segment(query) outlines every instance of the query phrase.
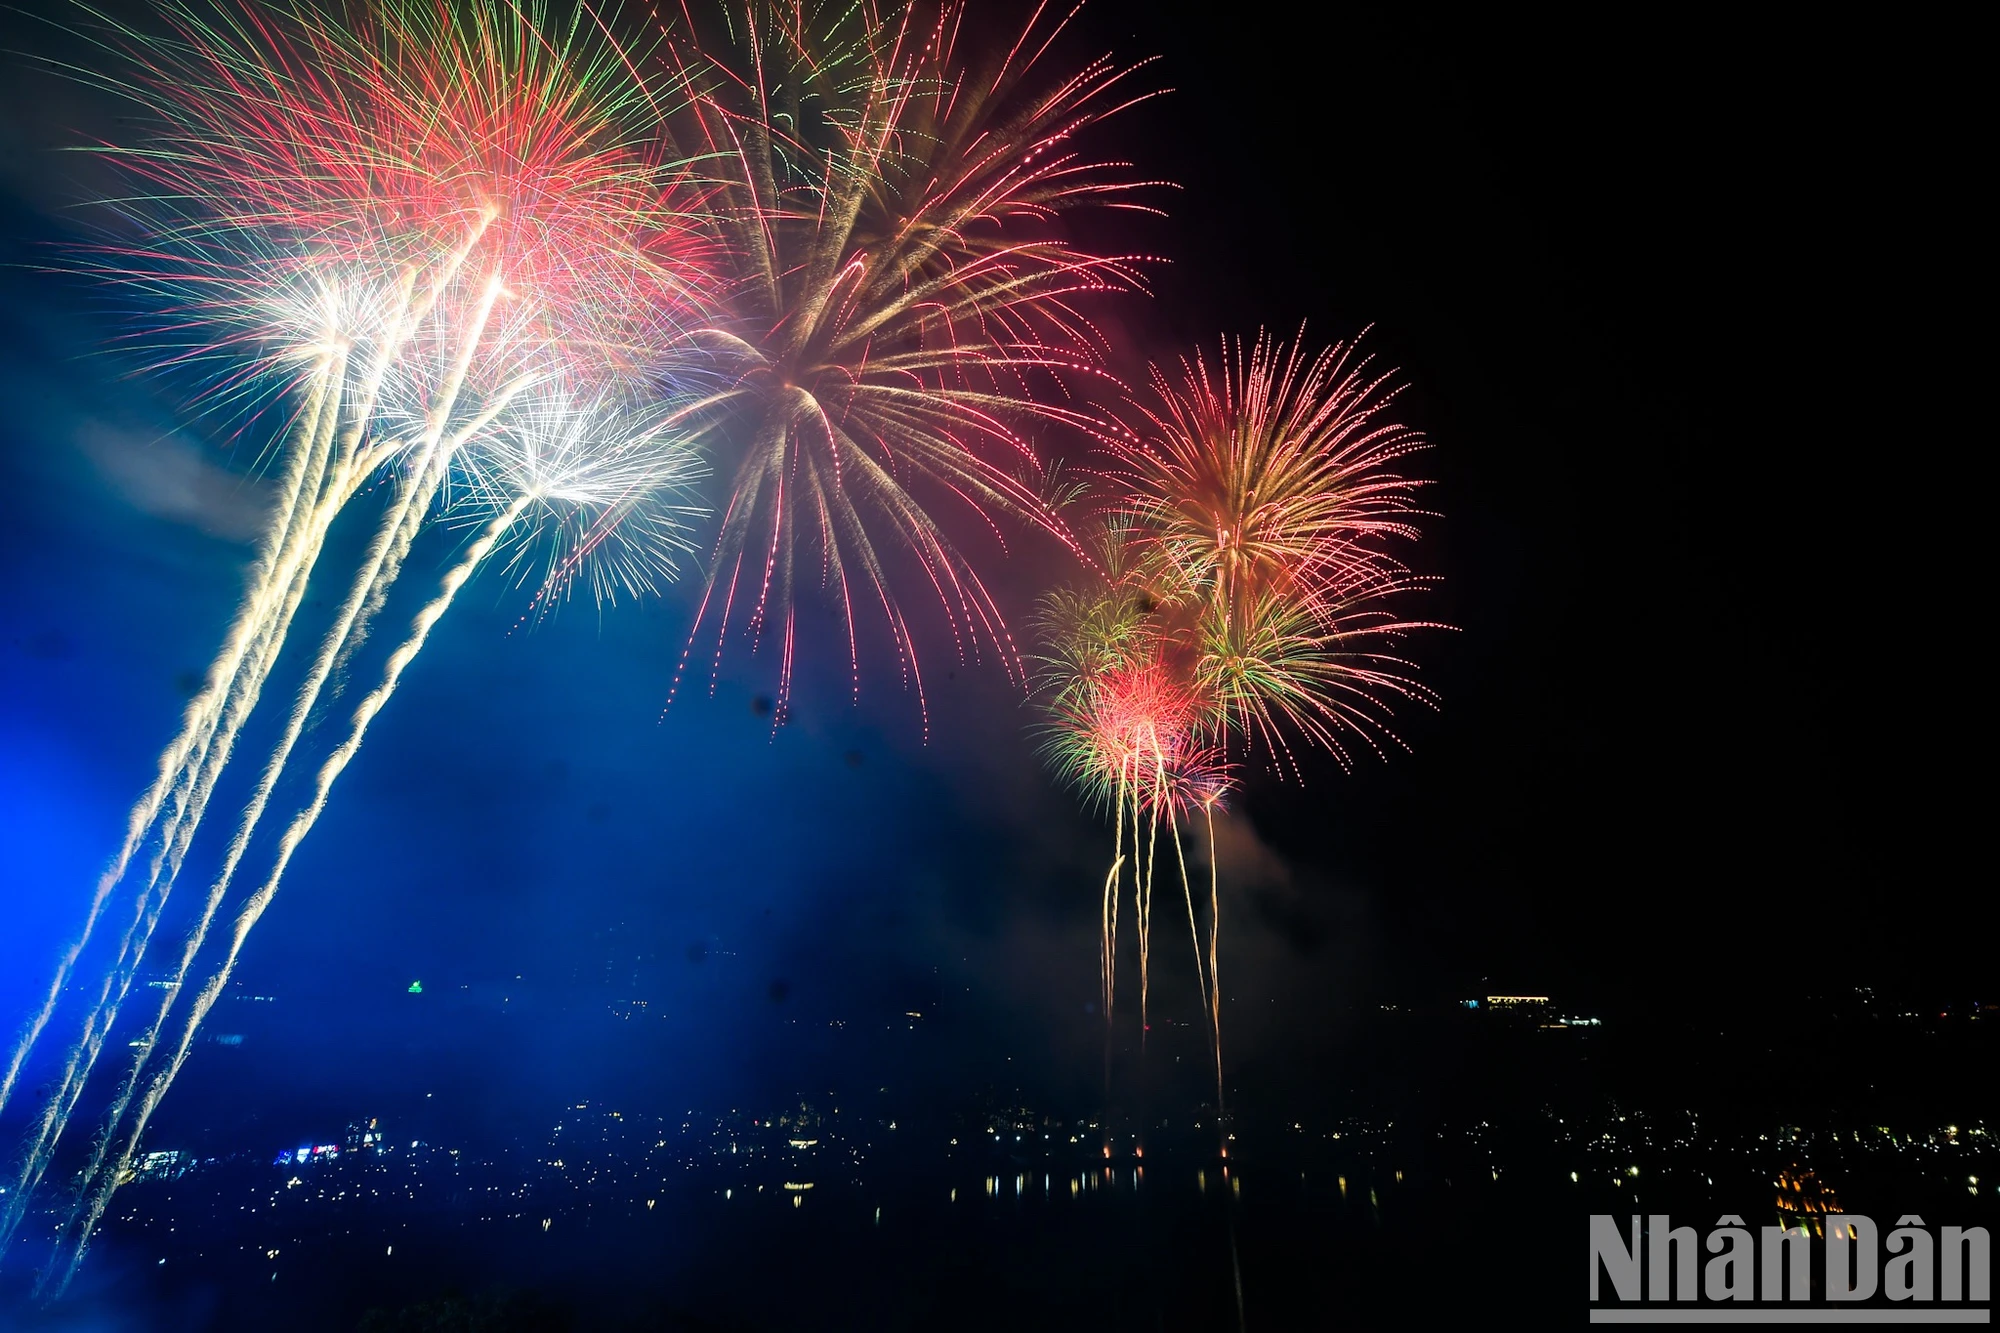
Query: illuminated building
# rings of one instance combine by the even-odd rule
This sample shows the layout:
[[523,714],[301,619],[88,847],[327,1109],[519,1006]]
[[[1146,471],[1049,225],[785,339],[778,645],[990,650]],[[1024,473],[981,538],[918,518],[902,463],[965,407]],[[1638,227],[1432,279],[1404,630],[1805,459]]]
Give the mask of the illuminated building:
[[1559,1027],[1564,1025],[1549,996],[1533,994],[1490,994],[1480,998],[1464,1000],[1460,1002],[1467,1009],[1492,1015],[1496,1021],[1503,1021],[1509,1025],[1523,1025],[1547,1027]]
[[134,1180],[171,1180],[185,1174],[195,1164],[192,1157],[178,1150],[148,1152],[131,1167],[125,1183]]
[[1823,1236],[1823,1215],[1843,1211],[1833,1188],[1825,1182],[1811,1169],[1794,1165],[1781,1170],[1775,1182],[1777,1219],[1780,1227],[1808,1229],[1816,1236]]

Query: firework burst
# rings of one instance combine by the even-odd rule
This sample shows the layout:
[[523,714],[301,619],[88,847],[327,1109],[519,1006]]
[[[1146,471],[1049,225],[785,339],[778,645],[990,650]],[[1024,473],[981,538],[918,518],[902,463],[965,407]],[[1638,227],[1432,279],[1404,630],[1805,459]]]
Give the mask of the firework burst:
[[[1417,537],[1419,480],[1400,471],[1402,461],[1424,446],[1419,434],[1387,419],[1394,392],[1351,345],[1337,345],[1313,357],[1262,335],[1249,346],[1225,341],[1218,370],[1197,354],[1173,378],[1155,368],[1149,398],[1131,402],[1130,422],[1109,427],[1112,526],[1097,576],[1045,598],[1037,628],[1043,647],[1038,691],[1047,715],[1044,750],[1053,766],[1092,800],[1110,807],[1116,829],[1113,863],[1104,883],[1102,977],[1108,1026],[1116,993],[1118,915],[1129,865],[1139,947],[1142,1032],[1146,1015],[1153,887],[1162,822],[1180,874],[1222,1097],[1217,883],[1213,820],[1245,756],[1259,749],[1278,772],[1298,775],[1295,742],[1326,750],[1347,768],[1359,749],[1380,751],[1396,701],[1436,702],[1395,648],[1409,632],[1438,626],[1397,616],[1391,604],[1429,584],[1402,565],[1393,548]],[[1207,831],[1211,879],[1205,948],[1180,830],[1199,811]]]
[[922,705],[922,678],[908,622],[892,587],[892,562],[908,558],[943,611],[960,656],[991,650],[1011,674],[1021,665],[993,598],[932,511],[937,499],[969,511],[975,529],[998,532],[994,516],[1009,512],[1075,543],[1031,477],[1040,467],[1024,429],[1033,422],[1090,423],[1066,403],[1064,383],[1102,373],[1102,339],[1077,303],[1093,293],[1139,287],[1138,256],[1089,254],[1068,245],[1052,224],[1064,212],[1086,205],[1133,206],[1138,185],[1120,166],[1093,161],[1073,146],[1093,125],[1146,96],[1127,92],[1132,72],[1104,58],[1064,67],[1051,52],[1066,26],[1039,10],[1013,41],[975,59],[962,45],[967,13],[957,4],[820,11],[758,2],[731,16],[728,38],[674,53],[700,93],[674,122],[677,147],[715,177],[712,237],[729,275],[731,316],[697,335],[728,383],[705,406],[737,455],[707,591],[689,646],[711,632],[718,656],[731,629],[778,641],[780,705],[790,689],[795,651],[794,590],[802,578],[819,580],[843,617],[858,690],[857,603],[878,607]]

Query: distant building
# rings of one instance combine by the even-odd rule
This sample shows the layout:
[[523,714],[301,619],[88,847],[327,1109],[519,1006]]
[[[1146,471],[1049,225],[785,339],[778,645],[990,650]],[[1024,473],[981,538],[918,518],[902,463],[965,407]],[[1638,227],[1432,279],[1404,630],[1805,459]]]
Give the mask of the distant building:
[[1802,1228],[1810,1231],[1816,1236],[1823,1236],[1823,1217],[1829,1213],[1839,1213],[1843,1211],[1834,1189],[1813,1170],[1794,1165],[1781,1171],[1776,1181],[1776,1207],[1778,1224],[1786,1229]]
[[129,1170],[129,1174],[123,1184],[133,1180],[171,1180],[185,1174],[193,1165],[192,1157],[178,1150],[146,1152]]
[[1482,998],[1468,999],[1461,1002],[1465,1008],[1498,1016],[1510,1025],[1521,1025],[1551,1027],[1563,1025],[1549,996],[1528,994],[1489,994]]

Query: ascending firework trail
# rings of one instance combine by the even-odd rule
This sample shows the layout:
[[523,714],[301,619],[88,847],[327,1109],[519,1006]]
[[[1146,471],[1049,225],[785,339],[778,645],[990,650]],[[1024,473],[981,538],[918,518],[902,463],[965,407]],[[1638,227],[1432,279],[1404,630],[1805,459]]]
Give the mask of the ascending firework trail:
[[[404,448],[396,439],[362,444],[386,373],[404,349],[408,328],[431,312],[486,225],[482,217],[468,240],[449,254],[422,305],[410,307],[415,273],[399,285],[400,299],[386,328],[375,331],[377,344],[347,427],[339,428],[349,354],[336,353],[326,382],[313,386],[317,411],[299,504],[286,536],[291,549],[278,565],[274,582],[285,579],[283,599],[267,607],[250,661],[236,672],[218,731],[211,722],[208,742],[186,762],[168,813],[159,821],[161,846],[136,897],[134,918],[125,931],[117,960],[108,971],[51,1095],[31,1129],[11,1198],[0,1214],[0,1244],[11,1234],[42,1175],[127,996],[216,779],[227,760],[237,732],[253,707],[301,600],[329,527],[366,480]],[[162,1012],[171,1004],[186,962],[163,989]],[[143,1052],[152,1038],[149,1032],[136,1046]],[[261,811],[262,793],[252,803]]]
[[[215,677],[229,672],[221,715],[193,713],[160,765],[164,781],[183,742],[193,742],[173,778],[174,807],[165,815],[161,847],[153,859],[147,881],[134,896],[133,911],[113,964],[105,973],[83,1027],[28,1134],[0,1218],[0,1246],[11,1235],[45,1169],[50,1152],[81,1092],[119,1007],[128,992],[208,794],[261,687],[304,588],[309,568],[293,551],[261,580],[285,591],[273,617],[257,605],[265,588],[256,588],[239,613],[237,628],[251,630],[246,662],[231,663],[229,650],[211,673],[210,689],[221,683]],[[132,837],[100,883],[80,938],[61,961],[54,990],[24,1036],[9,1073],[19,1067],[54,1008],[54,1001],[130,859]],[[308,427],[321,462],[330,394],[323,382],[315,385]],[[303,546],[297,530],[311,525],[310,515],[288,521],[278,549]],[[132,818],[137,825],[154,793],[150,792]]]
[[[127,1081],[83,1181],[83,1197],[59,1236],[56,1262],[43,1274],[43,1287],[59,1293],[73,1276],[112,1192],[128,1168],[151,1115],[184,1063],[196,1032],[226,985],[248,934],[276,894],[290,859],[321,813],[335,781],[359,749],[369,727],[461,587],[516,528],[529,520],[516,545],[525,550],[543,544],[552,553],[535,600],[546,604],[591,564],[613,570],[630,592],[648,591],[675,571],[674,554],[684,547],[676,499],[697,475],[693,454],[673,415],[642,426],[628,409],[605,405],[574,410],[559,396],[514,436],[467,463],[473,507],[499,507],[444,579],[439,593],[417,616],[405,641],[389,656],[382,682],[356,707],[346,736],[318,770],[311,801],[291,820],[280,841],[275,865],[238,911],[224,957],[178,1020],[170,1055],[157,1064],[136,1110],[119,1125],[144,1061]],[[330,661],[340,648],[330,637],[320,661]],[[357,578],[352,606],[358,606],[366,581]],[[162,1025],[156,1022],[146,1041],[151,1049]]]
[[[272,522],[260,539],[251,585],[202,688],[184,715],[182,729],[162,753],[154,784],[129,813],[125,841],[97,884],[77,939],[61,954],[48,993],[24,1029],[0,1078],[0,1111],[4,1111],[24,1061],[53,1014],[74,967],[138,849],[147,841],[170,798],[177,802],[169,818],[180,821],[190,789],[190,779],[198,766],[216,767],[225,756],[234,731],[224,720],[238,722],[253,704],[263,671],[283,637],[272,621],[272,607],[297,580],[301,511],[312,507],[320,479],[311,466],[316,455],[323,460],[322,439],[338,378],[323,355],[311,375],[308,399],[289,444]],[[221,741],[215,736],[218,723],[225,723]],[[247,680],[243,668],[246,656],[251,662]],[[150,879],[159,879],[158,859]],[[143,898],[134,910],[144,911]]]
[[[125,928],[101,983],[85,987],[87,1013],[20,1153],[20,1173],[0,1212],[0,1246],[18,1225],[125,1001],[211,795],[281,650],[332,523],[370,480],[396,468],[402,484],[304,687],[146,1035],[133,1045],[143,1065],[327,677],[360,639],[462,450],[545,386],[577,378],[638,378],[657,393],[670,384],[658,357],[702,289],[675,203],[683,174],[655,151],[659,93],[635,73],[639,52],[615,44],[594,18],[553,22],[541,5],[478,0],[445,8],[397,0],[329,15],[305,4],[242,14],[221,5],[165,5],[166,35],[148,37],[79,5],[115,72],[72,72],[135,103],[152,133],[137,149],[106,151],[141,186],[119,205],[121,240],[89,250],[91,268],[154,314],[163,367],[212,371],[205,398],[250,405],[272,394],[300,403],[281,453],[277,502],[243,607],[87,908],[83,927],[0,1077],[1,1107],[57,1010],[80,958],[126,890]],[[85,1178],[96,1175],[139,1070],[133,1068]],[[155,846],[141,883],[132,868],[146,846]]]
[[[261,774],[193,931],[186,938],[178,964],[168,976],[158,1013],[134,1046],[141,1053],[110,1105],[106,1133],[98,1139],[84,1178],[89,1179],[102,1167],[111,1133],[129,1103],[132,1089],[232,883],[235,872],[340,654],[359,626],[363,611],[381,586],[392,580],[417,526],[438,486],[426,464],[441,444],[428,432],[417,448],[419,482],[406,487],[402,496],[386,513],[363,566],[299,692],[283,734]],[[373,470],[365,453],[342,458],[332,481],[337,495],[343,498]],[[488,426],[519,390],[518,382],[508,386],[466,426],[455,432],[450,443],[456,445]],[[491,297],[479,303],[467,338],[474,347],[490,313]],[[464,379],[460,373],[447,380],[448,395],[455,397]],[[99,1041],[116,1010],[112,1010],[97,1035]],[[46,1164],[46,1149],[35,1173]]]

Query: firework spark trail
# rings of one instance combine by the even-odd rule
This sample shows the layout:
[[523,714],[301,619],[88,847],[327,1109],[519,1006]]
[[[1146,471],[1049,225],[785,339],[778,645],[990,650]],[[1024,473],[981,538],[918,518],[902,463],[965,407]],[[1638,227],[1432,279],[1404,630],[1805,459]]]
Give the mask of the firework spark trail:
[[[415,327],[428,314],[483,236],[495,213],[482,209],[467,236],[444,260],[421,304],[411,307],[417,270],[406,266],[394,319],[364,382],[361,406],[342,433],[335,474],[329,480],[327,447],[338,424],[348,356],[334,289],[326,289],[329,323],[319,340],[341,348],[313,388],[314,406],[300,417],[309,423],[311,448],[292,452],[282,484],[283,500],[259,563],[263,573],[224,643],[203,696],[191,708],[182,732],[163,754],[155,786],[133,810],[126,845],[100,884],[81,939],[63,960],[50,1002],[26,1035],[11,1065],[16,1070],[43,1029],[65,977],[137,850],[160,823],[162,804],[169,805],[161,842],[114,963],[66,1062],[59,1089],[33,1129],[19,1184],[0,1217],[0,1248],[10,1239],[34,1185],[38,1183],[121,1005],[201,816],[209,790],[233,746],[236,731],[256,704],[269,661],[275,659],[330,524],[363,478],[391,451],[379,448],[364,459],[357,455],[386,377]],[[243,676],[243,658],[260,650],[266,664]],[[224,718],[231,722],[218,742],[215,727]]]
[[[350,632],[390,571],[399,568],[425,513],[441,486],[450,454],[490,421],[526,383],[517,379],[446,442],[438,438],[450,416],[490,314],[501,289],[497,278],[489,282],[418,448],[417,476],[383,518],[363,565],[296,698],[285,731],[266,764],[227,849],[223,863],[164,993],[160,1009],[137,1048],[138,1056],[107,1113],[105,1134],[98,1139],[83,1177],[87,1190],[102,1173],[116,1126],[125,1113],[170,1010],[230,888],[236,872],[337,660],[342,656]],[[331,480],[329,501],[316,517],[315,544],[323,540],[328,526],[367,469],[363,460],[349,459]]]
[[[115,1182],[118,1172],[103,1175],[109,1148],[188,973],[200,951],[272,795],[307,724],[319,694],[345,642],[347,632],[374,590],[377,577],[398,547],[408,548],[402,536],[409,525],[409,512],[429,479],[427,461],[418,480],[405,488],[400,500],[384,515],[364,563],[293,704],[283,736],[271,754],[236,828],[195,927],[189,934],[158,1011],[138,1047],[139,1054],[107,1112],[105,1132],[99,1137],[82,1177],[89,1199],[100,1182]],[[345,475],[335,477],[336,488],[349,483]]]
[[312,428],[300,498],[312,498],[286,532],[278,577],[290,576],[273,614],[267,617],[249,658],[247,671],[238,672],[216,728],[198,750],[198,766],[187,770],[176,807],[163,828],[161,848],[151,862],[145,892],[153,896],[154,907],[136,932],[129,932],[125,946],[132,956],[123,985],[127,986],[173,885],[219,774],[228,762],[237,735],[258,702],[264,682],[282,647],[317,562],[325,529],[322,521],[329,458],[339,416],[346,363],[344,351],[330,369],[329,387],[320,394],[319,415]]
[[[382,683],[356,710],[348,738],[321,766],[312,803],[295,817],[280,842],[277,862],[264,883],[241,907],[225,958],[183,1017],[173,1056],[154,1076],[136,1113],[120,1138],[117,1161],[107,1166],[108,1151],[144,1066],[135,1066],[84,1181],[83,1196],[65,1226],[66,1243],[75,1249],[43,1276],[59,1294],[80,1261],[92,1229],[128,1165],[151,1115],[183,1064],[195,1034],[226,982],[250,930],[275,894],[291,857],[322,811],[335,780],[358,750],[369,726],[457,593],[532,505],[578,514],[594,508],[598,518],[558,529],[557,543],[532,604],[544,608],[589,565],[602,565],[630,591],[653,590],[658,579],[675,574],[674,552],[687,549],[680,518],[694,511],[660,501],[666,493],[683,491],[699,471],[685,442],[662,439],[678,422],[675,413],[635,432],[619,414],[620,432],[607,446],[594,436],[607,417],[601,406],[577,411],[560,396],[544,415],[554,424],[545,447],[527,430],[518,453],[470,460],[470,502],[499,509],[444,581],[440,593],[415,619],[408,639],[390,656]],[[475,436],[497,409],[491,407],[446,443],[445,452],[454,452]],[[624,555],[607,554],[622,534],[630,548]],[[190,948],[179,975],[184,978],[195,953]],[[161,1024],[156,1022],[147,1046],[156,1045]],[[532,548],[524,542],[516,563]],[[512,494],[502,506],[498,493]]]
[[345,375],[345,354],[330,367],[330,385],[319,392],[319,418],[313,424],[301,492],[314,497],[295,521],[288,523],[276,576],[287,580],[280,600],[266,620],[250,655],[247,671],[238,671],[217,725],[199,748],[199,766],[188,770],[180,799],[162,831],[162,845],[149,867],[147,891],[159,890],[162,898],[174,882],[220,771],[226,766],[238,732],[256,706],[264,682],[283,644],[319,554],[318,519],[330,453],[341,404],[339,390]]
[[[171,880],[153,890],[150,912],[144,901],[126,940],[127,957],[109,975],[80,1041],[72,1048],[64,1079],[65,1095],[55,1098],[37,1125],[24,1165],[21,1184],[0,1220],[0,1243],[10,1236],[26,1206],[26,1198],[44,1174],[109,1030],[113,1026],[171,887]],[[203,942],[235,869],[310,711],[339,642],[332,642],[316,667],[272,763],[268,765],[230,848],[225,865],[186,944],[179,964],[163,989],[160,1010],[137,1045],[132,1069],[109,1107],[106,1132],[98,1138],[83,1177],[87,1184],[102,1167],[109,1142],[193,959]],[[314,440],[322,456],[307,466],[321,474],[319,493],[303,525],[294,525],[301,539],[290,563],[292,580],[282,614],[287,627],[332,523],[359,485],[396,446],[390,442],[365,451],[361,447],[368,420],[359,412],[340,436],[340,456],[333,461],[329,476],[324,452],[339,422],[337,391],[323,409],[324,430]],[[442,430],[500,289],[497,279],[490,283],[474,317],[467,345],[453,364],[439,413],[433,416],[433,431]],[[412,319],[407,313],[398,320],[377,356],[364,392],[363,413],[369,410]],[[428,310],[482,235],[483,225],[447,258],[422,310]],[[411,526],[406,514],[399,514],[391,550],[406,550]],[[343,642],[355,602],[351,596],[338,634]],[[494,408],[475,420],[465,434],[489,422]],[[437,441],[428,434],[422,445],[434,447]],[[267,622],[267,637],[281,628]],[[186,836],[192,837],[192,820],[184,825]]]
[[69,1257],[61,1258],[64,1239],[58,1240],[58,1261],[42,1275],[51,1295],[60,1295],[71,1281],[117,1182],[130,1163],[148,1121],[184,1062],[197,1030],[226,985],[247,936],[276,893],[289,860],[322,811],[333,784],[360,747],[369,724],[393,694],[406,667],[420,651],[432,628],[451,604],[458,591],[533,499],[525,494],[494,519],[445,578],[440,592],[416,617],[409,636],[389,658],[382,683],[357,706],[347,736],[320,768],[311,802],[290,823],[280,841],[276,862],[268,877],[239,910],[226,956],[192,1003],[167,1066],[156,1075],[138,1109],[113,1166],[85,1179],[86,1197],[65,1226]]
[[[1115,854],[1103,886],[1101,913],[1102,1002],[1106,1011],[1107,1055],[1107,1078],[1111,1026],[1110,1013],[1115,994],[1115,952],[1117,905],[1125,856],[1122,849]],[[1122,830],[1122,816],[1118,822]]]
[[1116,946],[1119,899],[1122,892],[1121,867],[1126,858],[1124,843],[1124,795],[1129,776],[1126,766],[1121,765],[1119,773],[1119,795],[1113,811],[1114,833],[1114,855],[1112,873],[1107,881],[1108,893],[1107,927],[1104,945],[1106,964],[1104,980],[1106,991],[1106,1021],[1110,1023],[1116,995]]
[[[227,760],[237,732],[255,706],[307,586],[331,523],[353,492],[352,468],[342,464],[330,470],[347,365],[345,347],[335,358],[321,392],[309,450],[300,452],[304,459],[302,475],[287,480],[289,518],[275,575],[290,580],[275,616],[265,615],[256,649],[258,657],[249,676],[236,674],[224,715],[228,725],[220,742],[210,740],[201,759],[205,773],[198,776],[189,794],[199,796],[190,809],[185,800],[163,836],[162,856],[154,858],[146,894],[153,895],[149,911],[144,893],[121,946],[122,979],[113,1000],[111,975],[86,1021],[84,1033],[72,1050],[57,1099],[65,1102],[59,1115],[38,1125],[10,1211],[0,1215],[0,1246],[10,1237],[27,1194],[41,1174],[97,1056],[98,1045],[114,1023],[197,826],[216,777]],[[400,343],[393,328],[366,382],[362,407],[346,436],[344,453],[350,455],[370,412],[383,374]],[[171,1004],[178,976],[167,988],[162,1008]],[[162,857],[166,858],[166,881],[161,883]],[[403,291],[405,310],[410,292],[406,282]]]
[[[1149,1029],[1150,923],[1154,877],[1157,860],[1157,840],[1160,786],[1164,771],[1164,763],[1156,759],[1151,787],[1143,804],[1148,814],[1146,830],[1147,839],[1143,882],[1139,885],[1135,911],[1140,957],[1139,967],[1141,1010],[1141,1052],[1145,1050]],[[1136,825],[1142,804],[1135,796],[1135,846],[1138,832]],[[1153,745],[1157,752],[1157,738]]]
[[1223,1062],[1220,1020],[1219,955],[1219,869],[1213,819],[1215,799],[1207,799],[1203,803],[1207,826],[1211,878],[1209,954],[1209,1001],[1216,1070],[1218,1118],[1224,1113],[1223,1096]]
[[[100,1167],[112,1132],[130,1097],[160,1030],[178,993],[217,902],[213,893],[196,930],[183,941],[183,953],[163,984],[159,1007],[142,1035],[133,1044],[137,1052],[119,1092],[112,1098],[104,1132],[95,1143],[92,1157],[84,1174],[86,1179]],[[164,887],[155,899],[152,915],[143,923],[132,965],[135,970],[164,906],[166,894]],[[330,508],[315,515],[306,565],[316,558],[334,511]],[[295,578],[283,612],[287,625],[308,587],[308,571],[303,567]],[[69,1116],[68,1108],[38,1151],[44,1152],[42,1167]],[[125,993],[121,990],[117,1004],[113,1004],[98,1030],[98,1042],[114,1023]],[[86,1077],[89,1071],[88,1061],[83,1072]],[[89,1055],[94,1063],[94,1047]]]
[[[303,551],[292,550],[303,533],[317,528],[315,513],[307,512],[303,522],[288,521],[273,579],[289,574],[289,584],[274,616],[266,616],[242,669],[235,674],[218,724],[197,749],[199,770],[189,769],[177,790],[182,805],[168,816],[160,851],[153,859],[147,884],[137,895],[134,919],[121,944],[121,954],[109,970],[42,1114],[31,1128],[19,1170],[0,1216],[0,1249],[11,1240],[131,988],[194,829],[218,773],[226,763],[237,733],[252,709],[305,589],[318,545],[308,536]],[[311,448],[298,452],[306,461],[287,478],[295,499],[322,486],[327,448],[338,409],[338,394],[321,381],[309,422]],[[332,384],[337,386],[340,369],[336,362]]]
[[[124,79],[79,66],[73,76],[133,101],[157,122],[159,144],[144,151],[109,151],[143,185],[140,196],[115,206],[160,240],[158,249],[105,246],[104,276],[158,296],[195,317],[169,325],[178,340],[206,321],[249,326],[249,332],[160,354],[163,365],[198,364],[251,349],[288,283],[321,262],[321,249],[364,270],[380,265],[401,244],[383,225],[400,214],[428,225],[467,213],[480,218],[459,259],[476,243],[495,209],[466,207],[463,189],[549,200],[562,225],[513,247],[535,260],[563,254],[569,231],[597,237],[629,220],[642,195],[632,138],[600,134],[636,96],[616,92],[604,76],[631,74],[587,24],[544,40],[542,9],[481,6],[442,17],[420,5],[395,5],[336,18],[295,7],[249,18],[168,0],[166,39],[149,38],[85,4],[78,11],[100,25],[92,41],[127,66]],[[89,912],[89,930],[171,794],[176,826],[191,800],[188,750],[205,744],[219,701],[214,689],[190,706],[191,726],[162,759],[160,784],[136,807],[126,843]],[[558,260],[537,269],[553,282],[605,283],[604,274]],[[0,1087],[2,1104],[47,1014],[34,1021]],[[226,689],[234,671],[233,644],[222,653],[217,690]],[[376,374],[354,428],[365,426],[381,376]],[[63,960],[50,996],[58,996],[80,946]],[[282,345],[276,357],[256,351],[253,363],[269,368],[292,354]],[[250,381],[232,370],[222,384],[233,393]],[[283,236],[308,241],[287,252]]]
[[[470,0],[462,7],[403,0],[321,6],[286,1],[239,14],[224,0],[161,0],[166,36],[151,37],[82,2],[76,8],[95,28],[79,34],[124,67],[114,74],[100,61],[68,67],[72,77],[132,102],[151,127],[142,148],[98,145],[137,187],[106,205],[122,219],[105,244],[89,248],[99,277],[166,310],[151,319],[153,364],[210,376],[195,400],[211,409],[257,404],[314,356],[322,401],[301,412],[318,453],[287,449],[281,496],[247,602],[149,792],[134,809],[125,844],[91,902],[85,927],[0,1079],[4,1105],[92,935],[149,839],[159,840],[115,960],[23,1160],[38,1183],[118,1016],[219,778],[286,637],[331,523],[370,477],[399,455],[410,455],[407,478],[293,713],[178,964],[85,1173],[86,1189],[102,1182],[106,1153],[277,782],[327,680],[360,642],[466,439],[486,427],[528,381],[518,373],[469,425],[444,439],[506,268],[539,302],[517,333],[526,360],[630,375],[636,365],[657,384],[651,350],[704,295],[697,240],[678,221],[686,170],[656,156],[660,94],[596,16],[553,18],[540,0]],[[467,333],[455,308],[442,313],[448,345],[435,366],[417,336],[482,244],[493,250],[493,279]],[[416,438],[374,430],[378,405],[417,386],[431,368],[445,370]],[[646,588],[651,536],[612,577]],[[325,359],[367,347],[359,384]],[[29,1190],[6,1199],[17,1220]]]
[[[147,883],[135,897],[133,919],[120,943],[120,954],[107,972],[51,1094],[28,1134],[17,1175],[0,1214],[0,1249],[10,1241],[73,1110],[135,976],[172,881],[161,884],[162,861],[171,855],[175,871],[192,825],[186,803],[191,796],[205,803],[206,793],[258,691],[283,633],[267,614],[247,647],[249,660],[233,672],[220,718],[211,713],[191,755],[184,756],[183,778],[175,787],[176,806],[167,817],[160,852],[153,858]],[[283,486],[287,493],[273,521],[279,531],[278,560],[263,559],[265,585],[290,576],[290,590],[278,614],[287,623],[308,573],[295,557],[293,539],[302,526],[297,520],[300,503],[316,488],[323,465],[324,442],[337,407],[337,382],[323,371],[314,390],[313,411],[301,417],[308,431],[309,449],[296,449]],[[246,597],[245,615],[253,614],[265,586]]]
[[1170,808],[1168,814],[1172,839],[1186,903],[1192,943],[1195,954],[1197,980],[1204,1009],[1209,1009],[1209,988],[1195,913],[1190,876],[1180,834],[1177,812]]
[[[21,1034],[0,1082],[0,1111],[4,1111],[22,1067],[51,1018],[79,956],[87,946],[115,889],[121,884],[131,860],[153,830],[163,804],[180,787],[190,753],[212,735],[216,708],[235,687],[242,654],[248,651],[268,618],[267,597],[282,572],[282,551],[296,519],[308,451],[294,449],[281,482],[281,499],[254,566],[258,572],[200,695],[188,706],[181,731],[161,754],[154,784],[130,812],[124,844],[98,882],[76,941],[62,953],[46,997]],[[302,416],[310,429],[316,428],[321,405],[316,400]],[[4,1247],[12,1228],[0,1221],[0,1247]],[[316,375],[315,400],[325,393],[325,378]]]
[[[359,448],[388,373],[419,326],[433,312],[489,230],[497,212],[489,206],[481,210],[462,242],[442,260],[424,298],[412,308],[407,294],[414,290],[415,272],[413,268],[404,303],[378,358],[361,413],[350,427],[342,454],[351,455]],[[386,560],[376,572],[367,597],[348,629],[328,671],[337,674],[362,642],[374,614],[379,611],[428,509],[428,501],[407,511]],[[417,488],[430,481],[425,469],[433,466],[439,485],[449,464],[449,449],[442,459],[432,459],[430,452],[451,411],[502,288],[497,272],[492,278],[475,319],[477,326],[452,368],[443,407],[429,419],[424,440],[418,446]],[[350,473],[350,490],[403,448],[400,440],[377,445],[365,458],[356,458]],[[474,425],[481,429],[523,385],[516,384],[501,392],[499,404]]]

